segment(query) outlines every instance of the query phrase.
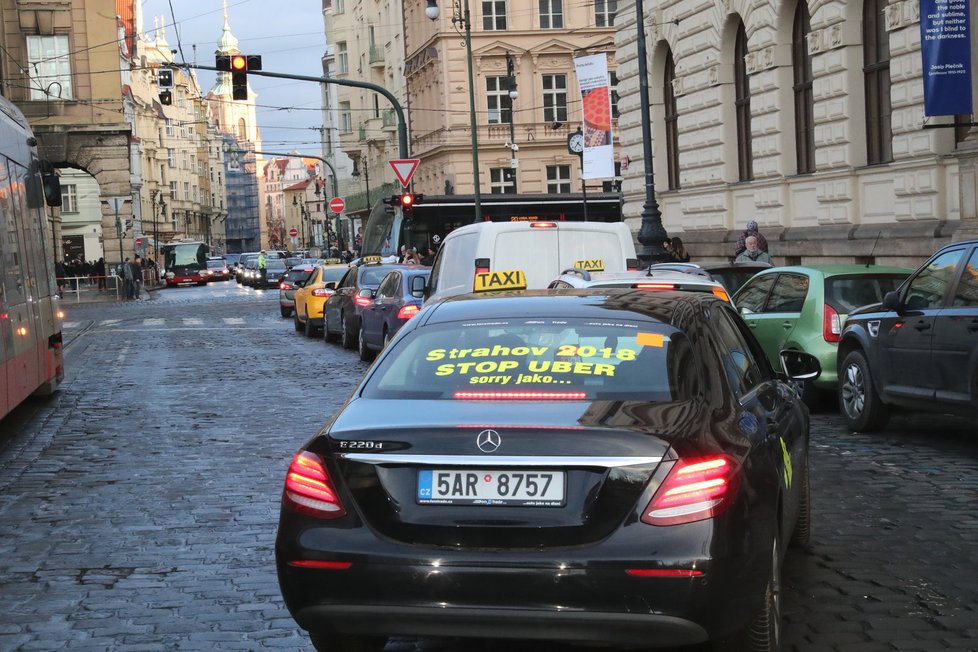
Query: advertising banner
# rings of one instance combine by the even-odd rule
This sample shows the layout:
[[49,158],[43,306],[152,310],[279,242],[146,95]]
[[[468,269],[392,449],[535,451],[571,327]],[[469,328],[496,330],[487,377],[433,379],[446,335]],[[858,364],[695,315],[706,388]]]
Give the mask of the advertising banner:
[[615,177],[610,86],[606,53],[575,58],[574,62],[582,97],[584,126],[583,175],[584,180]]
[[921,52],[925,102],[925,116],[935,116],[969,114],[973,112],[972,93],[971,44],[968,0],[920,0]]

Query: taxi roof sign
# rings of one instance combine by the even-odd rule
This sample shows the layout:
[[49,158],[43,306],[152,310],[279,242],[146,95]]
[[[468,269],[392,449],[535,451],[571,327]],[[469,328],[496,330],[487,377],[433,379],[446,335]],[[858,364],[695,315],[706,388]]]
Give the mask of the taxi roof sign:
[[525,290],[527,287],[526,277],[522,270],[501,270],[501,271],[478,273],[475,275],[473,292],[484,292],[504,290]]
[[329,265],[330,264],[342,264],[343,261],[339,258],[327,258],[323,260],[323,264]]
[[604,271],[605,268],[603,259],[588,259],[586,260],[579,260],[575,261],[574,266],[576,268],[587,271]]
[[382,262],[382,257],[378,255],[369,255],[361,258],[360,262],[363,264],[378,263]]

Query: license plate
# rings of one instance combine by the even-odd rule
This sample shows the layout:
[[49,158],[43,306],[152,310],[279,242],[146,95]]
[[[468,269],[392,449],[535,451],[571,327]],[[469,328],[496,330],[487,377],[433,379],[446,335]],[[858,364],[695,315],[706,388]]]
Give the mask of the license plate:
[[459,505],[496,505],[542,507],[562,507],[565,499],[565,473],[561,471],[511,470],[421,470],[418,475],[417,500],[418,504]]

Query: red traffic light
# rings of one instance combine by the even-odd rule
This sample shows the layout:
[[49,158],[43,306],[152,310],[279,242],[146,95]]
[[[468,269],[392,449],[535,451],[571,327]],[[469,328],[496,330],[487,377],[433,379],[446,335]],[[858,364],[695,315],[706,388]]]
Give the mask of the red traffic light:
[[236,55],[231,57],[231,61],[230,63],[232,71],[243,71],[247,70],[247,58],[242,55]]
[[410,193],[403,193],[400,198],[400,202],[403,208],[407,208],[411,207],[414,203],[414,196]]

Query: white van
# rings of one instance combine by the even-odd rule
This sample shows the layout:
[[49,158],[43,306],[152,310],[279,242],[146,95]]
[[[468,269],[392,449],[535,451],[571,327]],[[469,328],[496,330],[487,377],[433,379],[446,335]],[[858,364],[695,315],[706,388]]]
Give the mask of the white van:
[[472,292],[476,273],[511,270],[523,271],[527,289],[543,289],[565,269],[577,267],[593,271],[625,271],[639,268],[632,233],[624,223],[533,221],[529,222],[483,222],[458,228],[447,235],[434,261],[426,290],[427,303],[438,301],[449,296]]

